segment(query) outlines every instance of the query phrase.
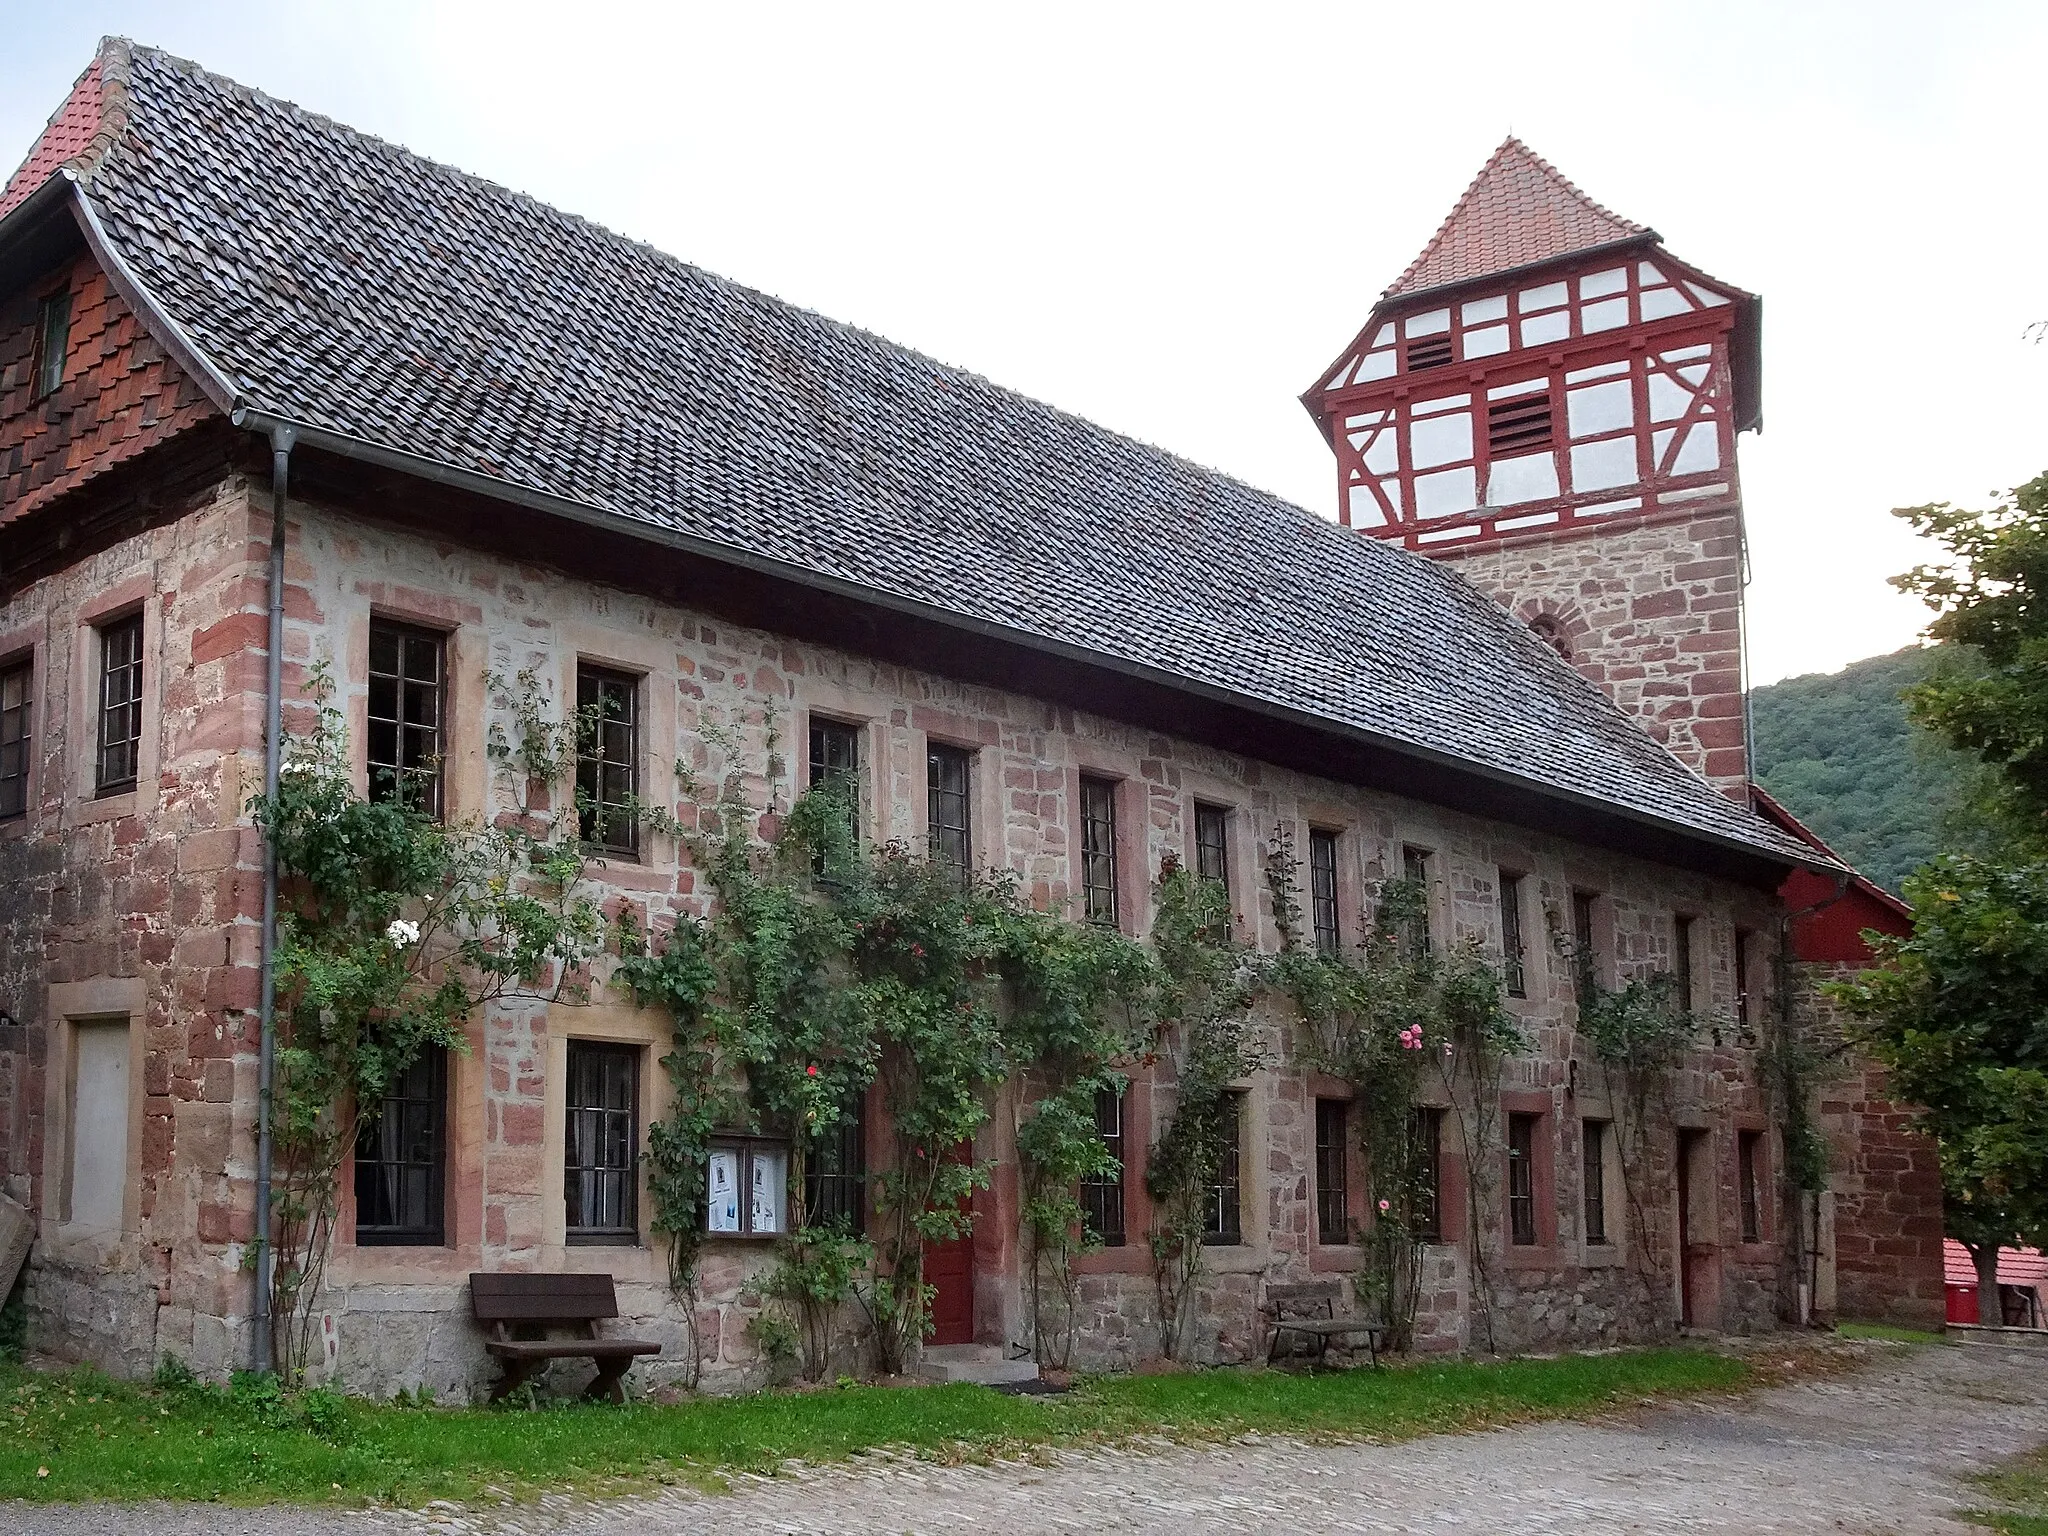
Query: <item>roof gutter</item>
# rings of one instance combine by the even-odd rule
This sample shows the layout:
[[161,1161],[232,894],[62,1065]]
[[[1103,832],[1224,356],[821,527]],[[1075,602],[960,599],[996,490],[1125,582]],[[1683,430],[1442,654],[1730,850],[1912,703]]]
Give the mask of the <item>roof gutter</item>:
[[1507,788],[1614,817],[1732,853],[1790,867],[1835,868],[1824,855],[1809,859],[1672,821],[1600,797],[1576,793],[1385,734],[1336,722],[1250,695],[1204,683],[1173,672],[971,616],[708,539],[636,520],[602,507],[526,487],[243,404],[232,413],[233,424],[267,435],[284,428],[293,431],[301,444],[520,507],[653,542],[684,553],[1076,663],[1108,670],[1138,681],[1262,715],[1432,765],[1461,772]]

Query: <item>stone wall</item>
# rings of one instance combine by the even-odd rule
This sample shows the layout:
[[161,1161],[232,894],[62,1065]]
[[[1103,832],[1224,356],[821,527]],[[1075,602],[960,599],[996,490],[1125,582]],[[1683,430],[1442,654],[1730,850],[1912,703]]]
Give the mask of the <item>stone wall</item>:
[[1444,546],[1432,551],[1526,622],[1544,621],[1581,674],[1603,690],[1689,766],[1735,798],[1748,798],[1741,645],[1742,533],[1739,508],[1723,504],[1679,516],[1612,528],[1598,527],[1467,550]]
[[[28,813],[0,824],[0,1003],[21,1022],[0,1041],[0,1181],[40,1219],[28,1290],[36,1347],[129,1372],[147,1370],[160,1350],[173,1350],[214,1371],[236,1362],[248,1288],[235,1268],[250,1225],[261,842],[241,811],[250,784],[260,784],[262,557],[243,484],[226,481],[177,515],[13,593],[0,606],[0,660],[32,662],[31,770]],[[99,625],[137,612],[143,617],[144,730],[136,787],[106,796],[93,785]],[[75,1116],[66,1084],[76,1020],[128,1019],[136,1063],[127,1110]],[[75,1144],[66,1127],[80,1117],[125,1138],[128,1186],[118,1224],[72,1221],[66,1188]]]
[[[1640,1224],[1606,1246],[1582,1241],[1579,1122],[1615,1111],[1574,1037],[1572,976],[1550,936],[1569,930],[1571,892],[1595,890],[1605,980],[1670,965],[1674,909],[1695,915],[1701,1006],[1727,1015],[1734,930],[1770,930],[1771,894],[1269,765],[1051,703],[813,645],[314,506],[294,506],[288,571],[287,693],[301,689],[308,661],[328,663],[353,730],[362,732],[370,615],[434,627],[449,636],[447,813],[456,820],[505,808],[483,745],[497,711],[480,678],[531,669],[557,701],[569,694],[579,656],[643,675],[643,793],[666,797],[678,754],[711,781],[731,768],[786,805],[811,711],[861,726],[867,767],[862,829],[872,838],[924,836],[926,741],[973,748],[976,841],[1047,908],[1070,909],[1074,803],[1081,771],[1117,779],[1122,909],[1133,933],[1149,927],[1149,882],[1167,853],[1191,862],[1194,799],[1231,808],[1230,880],[1242,933],[1269,948],[1279,941],[1259,855],[1280,829],[1342,828],[1340,898],[1351,937],[1375,880],[1401,868],[1403,846],[1429,849],[1433,931],[1499,953],[1499,870],[1523,874],[1529,996],[1513,1003],[1531,1048],[1505,1064],[1498,1089],[1519,1112],[1541,1114],[1541,1251],[1511,1254],[1498,1196],[1504,1120],[1490,1093],[1446,1134],[1446,1213],[1481,1207],[1477,1255],[1462,1215],[1427,1257],[1422,1348],[1485,1347],[1475,1316],[1475,1271],[1485,1274],[1493,1342],[1504,1349],[1645,1339],[1674,1320],[1669,1152],[1638,1169]],[[47,636],[48,698],[77,696],[80,621],[108,593],[148,604],[156,763],[136,804],[120,811],[79,792],[79,757],[61,731],[44,739],[33,835],[0,841],[1,876],[36,893],[17,917],[8,984],[27,1029],[1,1080],[18,1083],[6,1178],[45,1214],[32,1285],[35,1345],[134,1372],[167,1350],[214,1374],[243,1357],[248,1283],[237,1267],[249,1219],[257,838],[235,812],[258,771],[263,590],[261,542],[244,485],[230,482],[187,516],[15,597],[0,613],[0,635]],[[655,1060],[668,1026],[600,985],[589,1005],[508,1003],[471,1022],[469,1050],[451,1060],[446,1247],[355,1247],[346,1173],[341,1228],[321,1304],[319,1365],[358,1390],[425,1385],[457,1397],[489,1379],[463,1287],[472,1269],[593,1270],[618,1277],[624,1330],[664,1342],[664,1360],[635,1369],[643,1384],[681,1374],[687,1329],[658,1248],[571,1246],[563,1233],[561,1084],[569,1039],[636,1042]],[[102,1251],[50,1240],[53,1201],[38,1111],[55,1024],[39,978],[69,984],[140,977],[148,1032],[135,1231]],[[1271,1023],[1274,1066],[1245,1081],[1243,1243],[1210,1251],[1196,1344],[1203,1359],[1247,1359],[1264,1348],[1260,1307],[1267,1284],[1356,1271],[1358,1249],[1315,1240],[1313,1099],[1345,1091],[1310,1072],[1288,1027]],[[1130,1243],[1084,1258],[1082,1363],[1133,1364],[1159,1348],[1141,1165],[1125,1178]],[[1014,1161],[1015,1102],[1003,1095],[976,1148],[997,1174],[976,1204],[977,1332],[989,1344],[1028,1343]],[[711,1240],[702,1267],[696,1316],[705,1386],[757,1384],[764,1367],[745,1332],[769,1255],[761,1246]],[[1708,1137],[1716,1191],[1732,1188],[1737,1129],[1763,1122],[1753,1060],[1734,1048],[1702,1052],[1675,1084],[1647,1144],[1683,1123]],[[1692,1235],[1710,1293],[1707,1326],[1755,1326],[1772,1266],[1736,1242],[1732,1197],[1715,1194]],[[707,899],[671,840],[650,832],[640,859],[592,869],[595,892],[652,926]],[[1142,1148],[1171,1115],[1171,1079],[1139,1072],[1132,1094],[1132,1146]],[[1478,1195],[1467,1189],[1465,1138],[1484,1125]],[[643,1120],[666,1109],[665,1083],[643,1071]],[[1351,1181],[1353,1227],[1365,1226],[1362,1176]]]
[[1829,1160],[1826,1223],[1833,1242],[1822,1244],[1827,1268],[1817,1306],[1842,1318],[1880,1321],[1921,1328],[1939,1328],[1945,1319],[1942,1190],[1937,1145],[1914,1128],[1912,1110],[1890,1098],[1884,1069],[1841,1045],[1836,1009],[1817,989],[1826,982],[1851,975],[1858,967],[1840,963],[1794,965],[1794,984],[1820,1041],[1835,1044],[1834,1069],[1817,1087],[1817,1121],[1827,1141]]

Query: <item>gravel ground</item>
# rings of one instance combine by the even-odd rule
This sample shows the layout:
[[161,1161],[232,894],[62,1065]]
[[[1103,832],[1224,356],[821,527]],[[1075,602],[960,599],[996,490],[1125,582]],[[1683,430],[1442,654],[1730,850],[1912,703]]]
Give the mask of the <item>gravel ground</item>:
[[0,1506],[0,1530],[31,1536],[377,1536],[400,1530],[463,1536],[599,1532],[651,1536],[740,1531],[792,1533],[1000,1531],[1005,1536],[1089,1531],[1604,1532],[1745,1532],[1962,1533],[1979,1530],[1952,1518],[1972,1497],[1958,1477],[2048,1440],[2048,1352],[1980,1346],[1902,1348],[1873,1345],[1869,1366],[1738,1397],[1656,1408],[1598,1423],[1555,1423],[1386,1445],[1321,1445],[1257,1438],[1210,1450],[1168,1444],[1058,1453],[1033,1463],[946,1467],[888,1455],[739,1482],[730,1496],[677,1492],[603,1503],[562,1496],[500,1510],[453,1509],[342,1514],[282,1507],[235,1511],[212,1506]]

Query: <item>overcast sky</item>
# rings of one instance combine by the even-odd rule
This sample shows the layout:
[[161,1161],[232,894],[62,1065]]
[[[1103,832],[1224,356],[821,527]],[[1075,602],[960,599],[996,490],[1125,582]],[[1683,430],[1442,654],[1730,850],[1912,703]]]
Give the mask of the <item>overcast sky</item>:
[[1765,431],[1741,440],[1753,568],[1750,626],[1753,680],[1826,669],[1911,642],[1925,614],[1883,581],[1922,556],[1888,508],[1940,498],[1975,504],[2048,468],[2048,351],[2022,334],[2048,315],[2048,206],[2038,69],[2048,54],[2048,5],[2033,3],[1600,3],[1253,5],[688,4],[230,3],[0,2],[0,161],[22,157],[104,33],[121,33],[586,216],[709,268],[989,376],[1330,513],[1336,500],[1330,455],[1296,398],[1336,355],[1502,137],[1512,130],[1608,207],[1657,229],[1678,256],[1764,297]]

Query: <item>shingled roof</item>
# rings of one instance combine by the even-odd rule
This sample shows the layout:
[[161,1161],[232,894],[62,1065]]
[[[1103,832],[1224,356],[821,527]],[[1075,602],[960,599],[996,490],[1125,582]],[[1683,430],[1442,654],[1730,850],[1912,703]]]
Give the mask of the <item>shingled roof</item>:
[[118,266],[167,346],[189,358],[241,424],[300,423],[306,441],[409,465],[538,505],[575,509],[662,540],[1146,676],[1430,761],[1456,764],[1532,797],[1587,806],[1754,857],[1811,864],[1813,852],[1707,786],[1504,611],[1443,565],[1346,530],[1263,492],[856,329],[728,281],[579,219],[142,47],[109,41],[97,65],[107,125],[90,157],[67,167],[104,258]]
[[1491,156],[1421,252],[1381,298],[1392,299],[1496,275],[1621,241],[1657,239],[1654,231],[1619,216],[1595,201],[1512,135]]

